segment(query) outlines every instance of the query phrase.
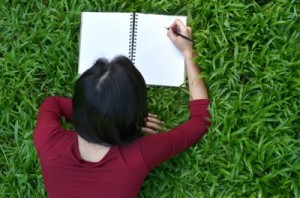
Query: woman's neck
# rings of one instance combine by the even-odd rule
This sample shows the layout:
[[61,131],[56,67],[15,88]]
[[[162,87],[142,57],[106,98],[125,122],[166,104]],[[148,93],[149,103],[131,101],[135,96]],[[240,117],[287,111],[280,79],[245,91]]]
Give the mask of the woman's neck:
[[82,159],[86,161],[93,162],[98,162],[102,160],[105,155],[106,155],[110,148],[110,146],[106,146],[98,144],[90,143],[85,140],[78,135],[78,142],[79,152]]

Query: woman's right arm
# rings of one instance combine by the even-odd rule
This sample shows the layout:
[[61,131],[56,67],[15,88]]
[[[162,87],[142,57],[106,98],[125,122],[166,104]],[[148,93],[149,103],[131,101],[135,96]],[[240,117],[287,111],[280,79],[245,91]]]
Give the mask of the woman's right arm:
[[209,122],[210,115],[208,109],[209,103],[207,91],[203,79],[199,77],[200,73],[200,69],[198,67],[193,61],[193,47],[191,42],[177,35],[172,31],[176,31],[185,36],[191,38],[191,29],[183,24],[180,20],[176,20],[170,27],[168,33],[169,38],[183,55],[186,63],[190,95],[191,100],[189,103],[190,115],[189,120],[177,127],[169,131],[160,134],[150,135],[139,139],[141,152],[146,166],[149,171],[164,161],[169,159],[178,153],[185,150],[189,147],[198,142],[201,137],[206,134],[210,125],[210,120]]
[[204,99],[208,99],[208,96],[205,84],[203,79],[199,77],[200,73],[200,70],[193,60],[194,56],[193,49],[193,44],[189,41],[179,36],[174,33],[174,31],[178,32],[183,35],[189,38],[191,38],[192,32],[191,28],[187,26],[186,26],[178,19],[174,21],[174,23],[169,27],[168,34],[168,35],[173,44],[175,45],[185,58],[185,62],[186,66],[188,79],[189,89],[191,100]]

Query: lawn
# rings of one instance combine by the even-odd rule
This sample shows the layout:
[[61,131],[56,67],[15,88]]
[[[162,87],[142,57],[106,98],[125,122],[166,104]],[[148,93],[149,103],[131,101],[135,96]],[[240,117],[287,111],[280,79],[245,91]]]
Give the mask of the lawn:
[[[196,60],[200,67],[208,89],[211,101],[210,111],[212,116],[212,125],[208,134],[197,144],[169,161],[165,162],[149,174],[138,197],[179,197],[300,197],[300,38],[300,0],[253,1],[249,0],[168,0],[149,1],[145,0],[72,0],[68,1],[50,0],[1,0],[0,5],[0,110],[0,197],[46,197],[38,159],[32,143],[32,133],[35,123],[38,106],[45,97],[51,95],[72,96],[72,87],[77,75],[79,47],[80,11],[107,11],[130,12],[134,11],[147,13],[188,15],[188,23],[193,29],[193,38],[195,42],[195,50],[198,55]],[[149,109],[160,116],[166,123],[167,128],[174,127],[188,118],[187,105],[188,97],[187,88],[175,88],[149,87]]]

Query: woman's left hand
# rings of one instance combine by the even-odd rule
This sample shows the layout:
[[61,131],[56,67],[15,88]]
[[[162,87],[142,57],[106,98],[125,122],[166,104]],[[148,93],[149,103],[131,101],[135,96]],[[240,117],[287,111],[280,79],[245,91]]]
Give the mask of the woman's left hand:
[[142,132],[147,133],[158,133],[160,129],[161,131],[163,128],[164,122],[158,119],[158,116],[154,114],[148,113],[147,119],[146,117],[145,119],[145,123],[146,123],[145,127],[141,127]]

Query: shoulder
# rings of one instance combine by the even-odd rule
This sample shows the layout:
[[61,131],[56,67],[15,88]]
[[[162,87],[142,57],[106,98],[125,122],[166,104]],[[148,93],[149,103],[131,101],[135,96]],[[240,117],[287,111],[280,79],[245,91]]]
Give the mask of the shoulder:
[[34,134],[34,145],[39,155],[43,154],[44,155],[57,155],[63,151],[63,150],[72,145],[75,141],[77,137],[77,133],[74,131],[69,131],[62,129],[57,129],[51,136],[51,137],[46,138],[41,135],[37,133]]

